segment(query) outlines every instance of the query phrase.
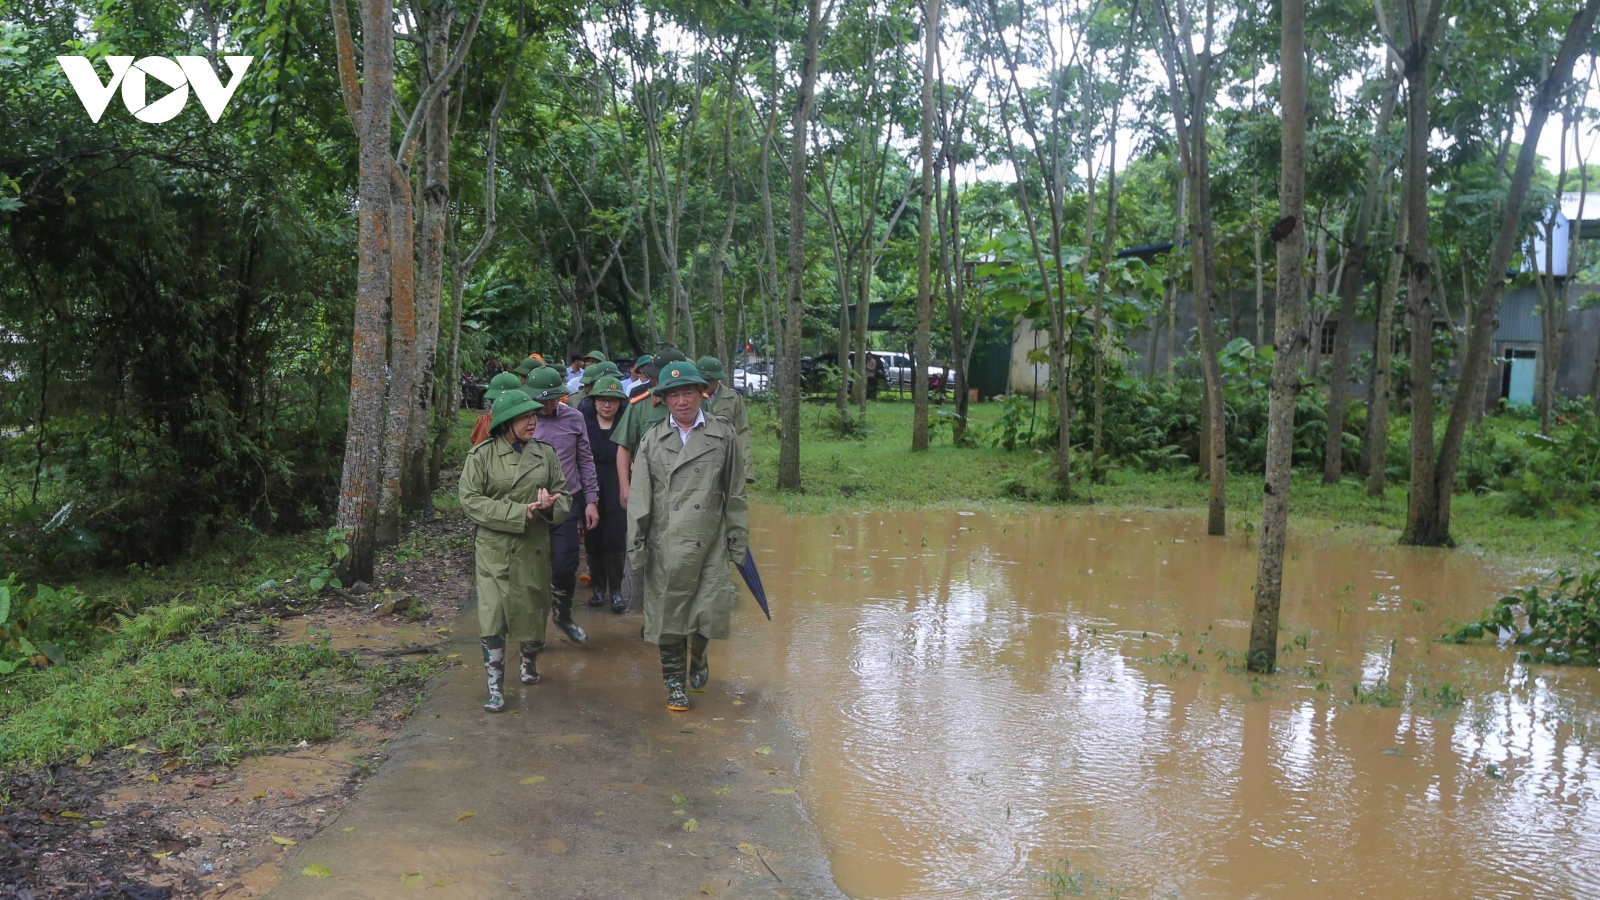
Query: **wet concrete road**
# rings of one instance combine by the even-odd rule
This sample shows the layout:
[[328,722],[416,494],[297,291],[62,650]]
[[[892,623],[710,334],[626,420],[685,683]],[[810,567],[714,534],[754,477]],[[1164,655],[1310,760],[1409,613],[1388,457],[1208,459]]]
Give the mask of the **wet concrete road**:
[[[294,853],[272,898],[391,898],[424,888],[429,897],[646,898],[723,897],[842,898],[832,885],[824,848],[803,816],[794,743],[772,701],[717,670],[719,643],[712,644],[713,685],[687,715],[666,712],[655,648],[638,640],[639,617],[582,609],[577,614],[592,636],[581,649],[559,639],[541,658],[542,683],[528,688],[514,682],[514,660],[508,660],[509,711],[496,716],[481,710],[484,688],[473,612],[468,609],[449,648],[465,665],[446,673],[390,747],[390,757],[346,813]],[[327,867],[329,878],[298,875],[312,864]]]

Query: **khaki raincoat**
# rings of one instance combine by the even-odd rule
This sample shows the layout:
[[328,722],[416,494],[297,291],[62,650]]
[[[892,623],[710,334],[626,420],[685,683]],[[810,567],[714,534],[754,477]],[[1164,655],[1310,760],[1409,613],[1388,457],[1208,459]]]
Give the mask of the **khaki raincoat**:
[[[551,527],[564,521],[572,503],[556,452],[550,445],[531,439],[519,454],[505,434],[475,446],[466,456],[459,484],[460,504],[467,518],[476,524],[475,553],[477,598],[481,636],[503,636],[510,642],[543,641],[551,600]],[[554,506],[527,519],[526,505],[535,501],[540,487],[560,494]]]
[[662,635],[681,636],[697,633],[712,639],[727,638],[736,595],[732,564],[743,559],[748,541],[749,523],[744,468],[734,427],[716,416],[707,415],[685,444],[670,417],[651,426],[642,438],[632,464],[628,514],[628,559],[635,573],[642,573],[646,640],[658,644]]
[[747,483],[755,481],[755,475],[750,439],[750,429],[744,397],[726,383],[721,383],[714,394],[708,395],[702,402],[703,409],[726,420],[734,427]]

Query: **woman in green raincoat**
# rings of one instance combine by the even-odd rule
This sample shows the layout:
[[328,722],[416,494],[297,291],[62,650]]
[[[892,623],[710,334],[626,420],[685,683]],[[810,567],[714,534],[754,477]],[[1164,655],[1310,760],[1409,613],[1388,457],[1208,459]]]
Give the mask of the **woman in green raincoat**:
[[728,638],[736,591],[732,568],[745,556],[749,526],[743,461],[734,427],[716,415],[706,415],[700,405],[706,383],[693,363],[674,361],[662,367],[655,395],[664,401],[670,415],[645,431],[632,464],[628,535],[629,561],[636,575],[643,575],[644,639],[659,645],[668,710],[685,711],[691,706],[685,689],[704,690],[709,678],[707,651],[709,640]]
[[468,451],[458,487],[462,512],[476,525],[475,552],[477,601],[489,696],[484,708],[492,713],[503,710],[506,642],[519,643],[521,683],[531,685],[539,680],[535,659],[542,646],[551,603],[551,527],[564,521],[572,503],[555,449],[532,438],[538,403],[521,390],[507,390],[494,405],[490,439]]

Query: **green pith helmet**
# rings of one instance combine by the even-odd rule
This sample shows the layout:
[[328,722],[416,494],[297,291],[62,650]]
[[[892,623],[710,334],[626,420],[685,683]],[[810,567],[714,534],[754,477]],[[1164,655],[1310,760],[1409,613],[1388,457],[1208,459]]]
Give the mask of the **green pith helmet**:
[[617,377],[620,373],[618,368],[613,362],[603,361],[585,368],[580,378],[580,385],[592,385],[600,379],[608,376]]
[[495,404],[491,421],[491,431],[523,414],[537,409],[539,404],[523,390],[507,390]]
[[600,378],[595,382],[588,398],[593,399],[613,399],[625,402],[628,398],[622,389],[620,380],[612,374]]
[[535,370],[529,375],[525,390],[532,398],[541,402],[557,400],[568,395],[568,391],[557,370],[546,367]]
[[696,365],[704,379],[722,381],[727,380],[727,375],[720,361],[715,356],[706,356],[696,360]]
[[684,360],[667,362],[662,366],[659,382],[652,392],[655,397],[663,397],[665,393],[676,388],[693,387],[703,390],[707,384],[694,363]]
[[527,376],[530,372],[539,367],[541,363],[532,357],[526,357],[517,365],[514,371],[520,375]]
[[688,358],[680,350],[668,347],[655,354],[649,366],[649,374],[658,382],[662,380],[662,372],[671,362],[688,362]]
[[649,376],[648,368],[653,363],[653,356],[649,354],[642,354],[634,360],[631,367],[634,379],[638,380]]
[[522,390],[522,379],[517,375],[510,372],[503,372],[494,377],[490,382],[486,391],[485,399],[492,403],[499,400],[502,395],[508,390]]
[[584,355],[583,359],[593,361],[599,363],[607,362],[608,358],[606,354],[599,350],[593,350]]

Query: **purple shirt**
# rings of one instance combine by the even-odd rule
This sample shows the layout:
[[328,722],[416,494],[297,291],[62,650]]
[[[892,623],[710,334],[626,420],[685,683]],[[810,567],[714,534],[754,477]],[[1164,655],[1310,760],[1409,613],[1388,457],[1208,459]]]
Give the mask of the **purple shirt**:
[[585,502],[599,502],[599,490],[586,421],[582,413],[563,403],[556,406],[554,415],[548,416],[541,413],[535,416],[534,438],[552,446],[557,455],[570,491],[581,486]]

